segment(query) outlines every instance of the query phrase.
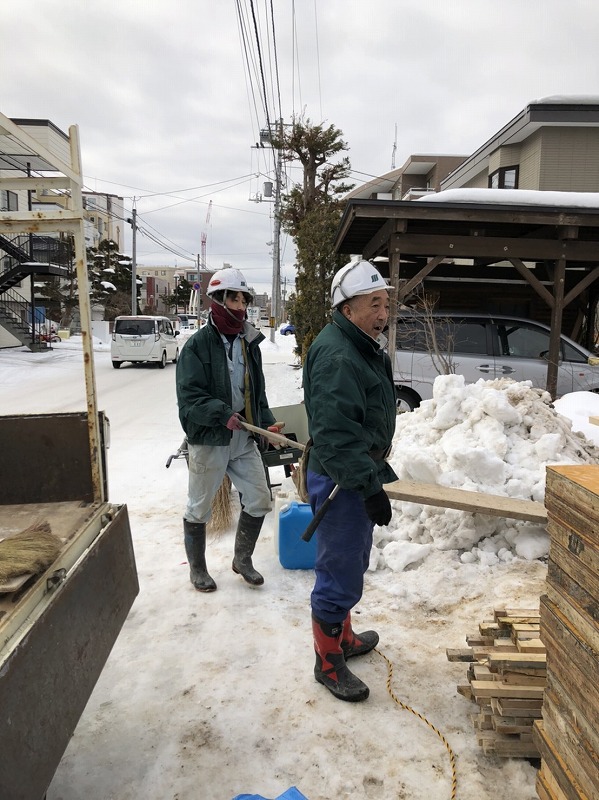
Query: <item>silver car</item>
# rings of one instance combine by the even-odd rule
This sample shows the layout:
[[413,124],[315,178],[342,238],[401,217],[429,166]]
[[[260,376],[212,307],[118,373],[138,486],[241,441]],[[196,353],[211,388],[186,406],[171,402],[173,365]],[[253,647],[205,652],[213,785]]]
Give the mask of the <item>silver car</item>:
[[115,318],[111,346],[111,355],[113,367],[118,369],[124,361],[135,362],[155,362],[159,368],[164,368],[168,361],[177,362],[179,353],[177,338],[179,331],[175,331],[169,318],[158,316],[140,315],[138,316],[120,316]]
[[[544,324],[521,318],[498,315],[440,311],[432,314],[406,313],[398,317],[394,377],[399,410],[412,410],[423,400],[432,398],[433,382],[438,375],[452,373],[463,375],[468,384],[482,379],[489,380],[505,376],[517,381],[530,380],[535,387],[546,388],[550,329]],[[557,380],[557,397],[574,391],[599,391],[599,358],[566,336],[561,334],[560,355]]]

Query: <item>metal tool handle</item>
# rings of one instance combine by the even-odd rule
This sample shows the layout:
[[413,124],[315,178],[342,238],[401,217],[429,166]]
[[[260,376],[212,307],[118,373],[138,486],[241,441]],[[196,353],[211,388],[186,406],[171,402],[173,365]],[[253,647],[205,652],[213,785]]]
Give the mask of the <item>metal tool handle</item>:
[[335,485],[329,496],[327,497],[318,510],[300,538],[304,541],[309,542],[322,519],[325,515],[332,501],[340,489],[340,485]]

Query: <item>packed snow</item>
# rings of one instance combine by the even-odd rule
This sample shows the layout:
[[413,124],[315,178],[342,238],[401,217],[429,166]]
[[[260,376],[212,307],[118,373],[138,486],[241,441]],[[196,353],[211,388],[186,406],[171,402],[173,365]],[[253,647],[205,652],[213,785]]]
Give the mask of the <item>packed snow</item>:
[[[358,704],[341,703],[314,681],[309,597],[313,582],[312,570],[284,570],[277,556],[274,511],[267,517],[253,562],[266,578],[264,587],[252,589],[230,570],[235,526],[210,540],[206,559],[219,590],[209,596],[193,591],[181,537],[187,475],[184,458],[164,465],[181,441],[174,387],[175,369],[128,365],[113,371],[108,346],[94,342],[99,405],[111,421],[111,444],[108,454],[110,501],[127,504],[141,589],[49,789],[46,800],[228,800],[244,792],[275,798],[294,785],[310,800],[450,799],[451,773],[448,752],[430,727],[395,703],[386,688],[387,664],[377,652],[352,660],[351,667],[372,689],[368,701]],[[355,630],[374,628],[381,634],[379,649],[393,664],[393,694],[436,726],[455,751],[459,800],[535,800],[535,765],[525,760],[484,756],[469,717],[477,708],[457,693],[457,684],[465,682],[465,664],[447,662],[446,648],[465,647],[465,638],[499,606],[535,608],[545,587],[547,536],[537,525],[395,501],[391,525],[377,529],[364,595],[353,614]],[[493,382],[466,386],[457,375],[437,378],[433,400],[398,418],[391,462],[400,477],[542,501],[546,465],[597,462],[599,427],[588,423],[589,416],[599,415],[599,397],[588,393],[569,395],[554,403],[525,383]],[[4,414],[80,410],[85,408],[80,339],[74,337],[36,355],[22,349],[0,350],[0,406]],[[296,337],[277,335],[261,344],[270,406],[294,405],[302,401],[301,375],[292,352]],[[269,472],[279,491],[293,493],[294,485],[279,466]]]

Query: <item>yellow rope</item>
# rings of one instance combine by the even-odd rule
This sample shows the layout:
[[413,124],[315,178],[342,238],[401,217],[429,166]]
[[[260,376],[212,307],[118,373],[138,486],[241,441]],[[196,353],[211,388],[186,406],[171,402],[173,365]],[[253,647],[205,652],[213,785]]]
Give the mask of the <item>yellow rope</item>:
[[448,752],[450,761],[452,776],[452,783],[451,800],[456,800],[457,780],[457,776],[455,755],[445,736],[432,723],[416,710],[404,703],[395,695],[391,686],[393,674],[393,666],[391,661],[377,648],[374,650],[386,661],[388,673],[387,682],[387,689],[389,694],[396,704],[403,709],[412,713],[434,731],[436,735],[440,738]]

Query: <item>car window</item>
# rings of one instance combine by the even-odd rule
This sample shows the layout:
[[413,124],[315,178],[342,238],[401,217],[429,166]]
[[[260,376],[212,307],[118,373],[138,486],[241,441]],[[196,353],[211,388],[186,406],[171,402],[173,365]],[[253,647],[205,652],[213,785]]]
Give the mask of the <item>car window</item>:
[[569,362],[584,363],[588,363],[588,356],[584,353],[575,348],[567,342],[562,341],[562,347],[564,354],[564,359]]
[[173,336],[173,329],[171,324],[170,321],[166,321],[165,324],[165,328],[166,334]]
[[154,320],[125,320],[116,320],[114,330],[115,333],[129,335],[151,335],[154,331]]
[[550,336],[549,332],[535,326],[514,321],[503,323],[497,323],[497,329],[500,345],[500,356],[505,357],[514,357],[538,359],[546,356],[549,350]]
[[433,320],[413,319],[398,320],[397,333],[397,349],[421,352],[447,352],[471,354],[487,354],[486,325],[484,321],[448,318],[434,318]]

